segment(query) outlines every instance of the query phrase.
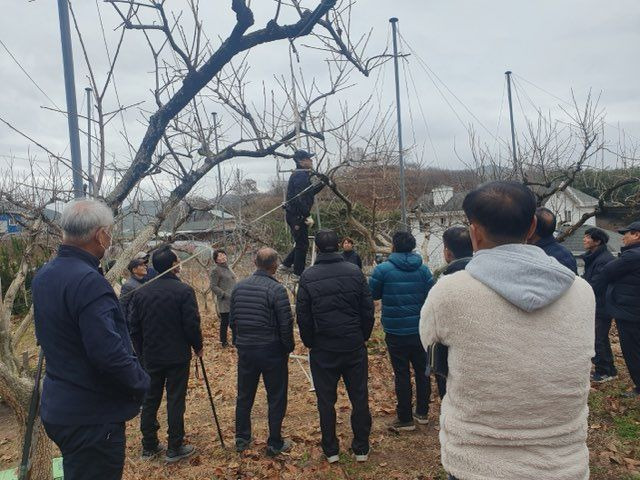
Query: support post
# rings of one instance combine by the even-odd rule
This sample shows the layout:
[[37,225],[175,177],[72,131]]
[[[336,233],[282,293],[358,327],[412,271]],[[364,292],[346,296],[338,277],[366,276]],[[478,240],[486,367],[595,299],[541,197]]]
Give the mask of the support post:
[[395,78],[396,100],[397,121],[398,133],[398,145],[399,159],[400,181],[402,230],[408,231],[406,204],[406,199],[405,178],[403,152],[401,114],[400,91],[399,69],[398,62],[397,33],[397,27],[398,19],[394,17],[389,20],[392,26],[393,38],[393,48],[394,64]]
[[[223,193],[220,162],[217,164],[218,184],[218,204],[217,209],[221,214],[223,243],[223,247],[227,248],[226,247],[226,230],[224,209],[221,202]],[[215,142],[216,154],[220,153],[219,152],[219,146],[217,124],[217,112],[212,112],[213,120],[214,138]]]
[[507,80],[508,99],[510,116],[511,133],[512,141],[512,150],[514,165],[515,167],[517,164],[517,160],[516,139],[515,134],[514,119],[512,102],[511,79],[512,71],[506,71],[505,73]]
[[83,194],[82,168],[79,135],[77,111],[77,104],[75,86],[73,60],[69,18],[68,5],[67,0],[58,0],[58,8],[61,38],[65,85],[67,109],[73,179],[73,188],[75,198],[81,198]]
[[95,195],[94,190],[94,183],[92,171],[92,158],[91,154],[92,138],[92,93],[92,89],[89,87],[85,88],[87,96],[87,165],[88,187],[89,196],[92,197]]

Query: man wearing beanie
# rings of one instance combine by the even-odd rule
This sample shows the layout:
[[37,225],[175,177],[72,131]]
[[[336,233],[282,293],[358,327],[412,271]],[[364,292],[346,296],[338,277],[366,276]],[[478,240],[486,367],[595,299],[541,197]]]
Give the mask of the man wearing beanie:
[[362,462],[368,460],[371,419],[368,402],[368,361],[365,343],[370,336],[374,322],[374,308],[372,298],[364,275],[357,266],[345,261],[339,251],[337,234],[329,230],[322,230],[315,235],[315,242],[319,252],[315,265],[305,270],[300,279],[296,303],[297,321],[303,343],[310,349],[310,363],[318,404],[322,436],[322,449],[330,464],[339,460],[339,443],[336,434],[336,418],[335,407],[338,381],[342,377],[352,405],[351,423],[353,431],[352,449],[357,461]]
[[293,158],[296,164],[296,170],[291,174],[288,184],[285,208],[286,212],[286,221],[291,231],[295,244],[293,249],[287,256],[280,267],[280,271],[291,272],[298,276],[304,271],[309,242],[308,241],[308,228],[314,224],[310,215],[315,195],[321,191],[324,185],[311,175],[313,154],[302,150],[297,150],[294,154]]

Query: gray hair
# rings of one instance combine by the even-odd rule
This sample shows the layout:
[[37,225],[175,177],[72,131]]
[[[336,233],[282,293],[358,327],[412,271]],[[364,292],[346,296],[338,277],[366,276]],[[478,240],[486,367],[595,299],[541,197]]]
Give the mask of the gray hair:
[[274,249],[267,247],[261,247],[256,253],[255,259],[255,263],[258,268],[262,270],[268,270],[272,268],[277,264],[278,260],[278,253]]
[[113,214],[109,207],[104,203],[100,201],[89,199],[83,199],[70,202],[65,206],[60,219],[60,225],[64,233],[64,239],[80,243],[88,242],[96,231],[100,228],[113,226],[114,220]]

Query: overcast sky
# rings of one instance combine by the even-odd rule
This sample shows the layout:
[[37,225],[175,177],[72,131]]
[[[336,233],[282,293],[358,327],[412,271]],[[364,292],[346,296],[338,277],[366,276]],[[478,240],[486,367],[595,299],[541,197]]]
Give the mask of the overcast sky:
[[[509,69],[516,74],[517,99],[514,107],[516,127],[524,128],[525,117],[534,117],[534,105],[559,116],[559,101],[535,86],[569,101],[572,88],[578,99],[583,101],[590,89],[601,96],[600,105],[607,113],[606,137],[610,142],[618,141],[617,125],[635,139],[640,139],[640,2],[636,0],[553,0],[529,2],[460,0],[456,1],[411,0],[359,0],[353,8],[352,37],[356,37],[373,29],[367,55],[381,54],[390,37],[389,17],[398,16],[402,35],[415,54],[410,56],[403,74],[403,114],[405,145],[416,145],[412,152],[431,165],[452,168],[461,167],[452,148],[468,155],[466,124],[471,123],[488,144],[509,141],[504,72]],[[0,39],[51,100],[38,91],[0,44],[0,115],[56,152],[67,154],[67,118],[41,107],[66,107],[56,2],[15,0],[3,3],[0,19]],[[149,109],[153,104],[150,93],[152,62],[141,32],[128,32],[115,76],[122,105],[144,100]],[[76,0],[74,5],[99,78],[105,75],[106,56],[97,14],[97,2],[103,17],[110,50],[114,50],[118,20],[111,7],[98,0]],[[261,82],[273,86],[273,75],[288,75],[287,44],[262,46],[249,56],[253,94],[260,94]],[[358,85],[338,99],[355,103],[371,94],[379,95],[385,105],[394,102],[392,63],[387,64],[368,78],[355,74],[351,78]],[[233,21],[229,0],[202,1],[204,28],[210,38],[226,35]],[[0,124],[0,164],[13,155],[18,164],[31,152],[40,160],[47,158],[38,148]],[[242,160],[236,164],[265,188],[275,172],[274,159]],[[315,76],[321,84],[328,82],[325,65],[318,54],[300,49],[302,67],[308,79]],[[86,68],[74,33],[74,55],[79,108],[85,109]],[[124,162],[130,157],[120,133],[124,129],[118,118],[109,133],[107,150]],[[124,119],[132,145],[137,146],[144,131],[140,112],[130,111]],[[262,27],[273,11],[274,1],[253,0],[257,27]],[[424,63],[444,82],[438,86],[461,119],[452,111],[425,72]],[[86,156],[86,139],[81,137],[83,162]],[[110,99],[106,110],[116,106],[116,99]],[[180,1],[171,0],[170,5],[176,9]],[[460,105],[447,88],[465,105]],[[478,118],[472,119],[465,106]]]

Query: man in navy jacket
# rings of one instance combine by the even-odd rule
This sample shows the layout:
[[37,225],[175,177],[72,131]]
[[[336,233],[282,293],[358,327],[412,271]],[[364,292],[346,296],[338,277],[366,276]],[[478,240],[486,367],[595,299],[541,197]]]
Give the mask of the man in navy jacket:
[[570,251],[555,239],[554,234],[557,224],[556,216],[552,211],[544,207],[539,207],[536,211],[536,220],[537,218],[536,230],[529,243],[536,245],[540,248],[548,255],[555,258],[562,265],[566,267],[573,272],[577,274],[577,264],[576,260]]
[[99,260],[110,245],[113,216],[107,205],[94,200],[81,200],[67,204],[59,221],[63,231],[63,241],[56,258],[43,266],[34,279],[32,287],[36,336],[43,350],[46,362],[40,413],[47,434],[59,447],[63,456],[64,476],[66,480],[91,479],[121,479],[125,455],[125,422],[137,415],[144,395],[149,385],[149,378],[134,355],[127,327],[117,296],[100,271]]

